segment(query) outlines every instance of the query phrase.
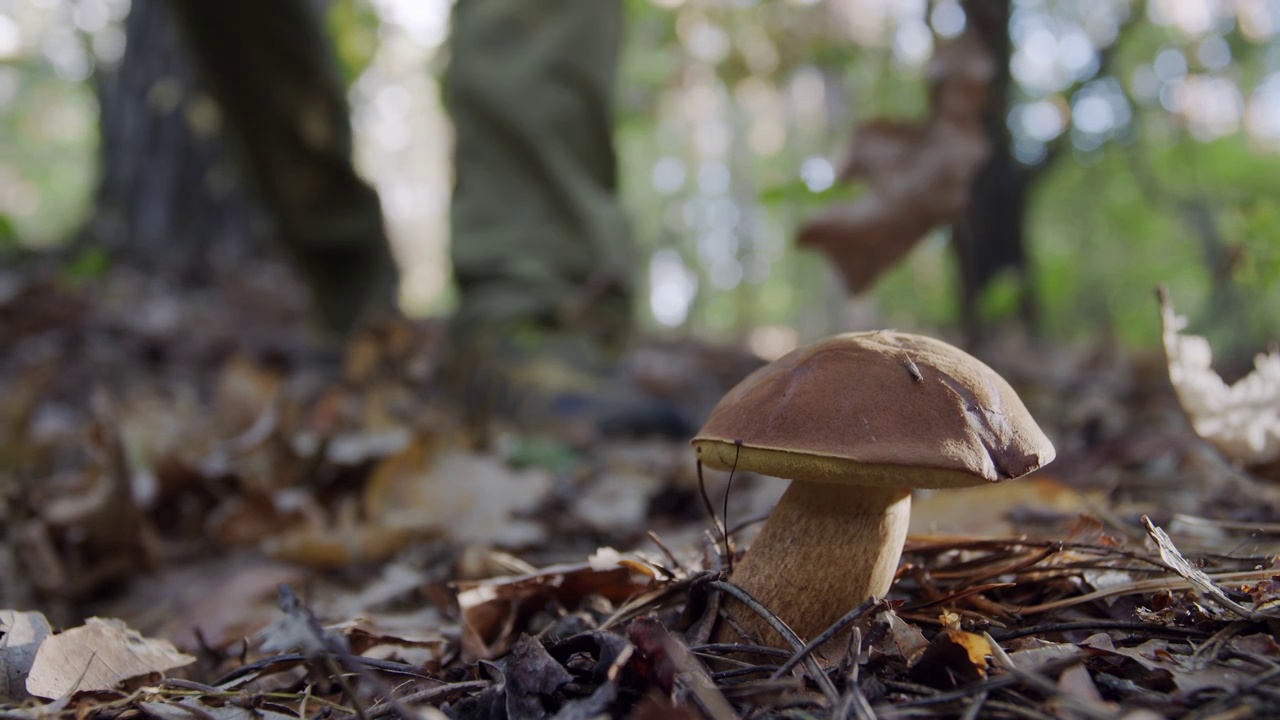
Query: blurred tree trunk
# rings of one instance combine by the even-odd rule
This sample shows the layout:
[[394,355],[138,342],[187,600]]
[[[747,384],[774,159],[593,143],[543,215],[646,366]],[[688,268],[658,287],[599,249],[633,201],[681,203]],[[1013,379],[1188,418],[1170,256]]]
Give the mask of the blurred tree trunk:
[[262,246],[252,241],[255,212],[219,137],[217,107],[199,90],[188,54],[179,42],[167,0],[133,0],[126,22],[126,50],[118,66],[98,76],[101,178],[85,238],[108,251],[114,261],[187,283],[208,281],[215,268],[233,263]]
[[311,0],[218,0],[134,0],[126,24],[127,48],[119,67],[101,79],[102,180],[87,236],[119,260],[187,283],[216,277],[220,269],[233,270],[247,258],[266,255],[270,238],[286,253],[310,289],[323,327],[342,334],[368,313],[393,309],[395,273],[377,195],[356,173],[352,163],[353,141],[345,93],[333,47],[322,22],[320,4]]
[[376,192],[357,175],[353,163],[353,138],[344,84],[335,50],[323,22],[322,4],[316,0],[168,0],[184,39],[221,112],[236,154],[255,192],[270,212],[274,233],[307,282],[326,328],[342,333],[368,314],[394,311],[395,269]]
[[1011,42],[1009,35],[1010,0],[970,0],[964,3],[968,21],[978,32],[993,59],[996,71],[983,113],[983,123],[991,151],[990,157],[975,177],[968,207],[962,219],[953,226],[953,236],[960,267],[962,316],[967,338],[971,344],[981,342],[986,332],[978,306],[982,293],[1002,270],[1014,272],[1019,284],[1019,316],[1027,332],[1037,331],[1038,315],[1024,232],[1028,198],[1032,175],[1012,155],[1010,132],[1007,125],[1012,83],[1010,70]]

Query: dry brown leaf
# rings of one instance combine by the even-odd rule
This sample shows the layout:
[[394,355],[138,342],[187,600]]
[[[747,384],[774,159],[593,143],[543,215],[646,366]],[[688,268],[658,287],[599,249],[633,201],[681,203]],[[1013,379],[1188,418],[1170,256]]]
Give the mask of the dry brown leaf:
[[855,131],[852,153],[841,175],[841,180],[860,180],[869,184],[871,192],[853,203],[829,208],[806,223],[799,232],[798,245],[823,250],[843,275],[850,295],[866,291],[882,273],[897,263],[935,226],[953,222],[967,206],[971,182],[989,154],[981,114],[994,64],[972,29],[953,42],[939,46],[930,64],[930,115],[923,124],[879,119],[862,124]]
[[39,648],[26,682],[26,689],[32,695],[45,698],[57,698],[71,693],[111,690],[128,680],[168,671],[195,662],[195,657],[180,652],[168,641],[143,637],[117,619],[89,618],[84,625],[46,638]]
[[930,645],[917,626],[903,620],[889,609],[876,615],[873,625],[873,649],[908,666],[913,664],[926,649]]
[[25,699],[27,695],[25,684],[39,647],[51,633],[51,628],[46,618],[40,612],[22,612],[11,610],[0,610],[0,682],[0,697],[15,700]]
[[1047,699],[1047,704],[1059,720],[1078,720],[1114,714],[1117,709],[1117,704],[1106,702],[1097,687],[1088,668],[1083,663],[1066,668],[1059,677],[1056,684],[1060,696]]
[[988,657],[994,652],[989,642],[981,635],[948,628],[938,633],[919,657],[911,669],[912,678],[924,684],[940,688],[949,688],[985,678],[987,674]]
[[207,533],[225,547],[255,545],[270,537],[301,527],[316,527],[324,524],[325,512],[318,499],[309,491],[299,488],[287,488],[275,491],[266,491],[253,487],[246,487],[239,494],[226,497],[209,515],[206,522]]
[[1265,469],[1271,479],[1280,480],[1280,353],[1274,352],[1255,355],[1253,372],[1228,386],[1212,368],[1212,351],[1205,337],[1181,334],[1187,323],[1186,318],[1176,314],[1166,292],[1160,291],[1162,336],[1170,379],[1180,403],[1196,432],[1230,460],[1257,471]]
[[1028,638],[1014,641],[1020,648],[1007,654],[1016,668],[1024,672],[1034,673],[1046,666],[1068,658],[1080,655],[1081,651],[1077,646],[1071,643],[1052,643],[1036,638]]
[[409,615],[394,628],[385,627],[379,622],[368,619],[358,619],[325,628],[340,632],[346,639],[352,653],[359,656],[400,662],[420,667],[439,662],[449,653],[449,641],[440,631],[431,628],[440,628],[440,616],[434,608],[426,608],[420,612]]
[[242,354],[237,354],[228,360],[221,370],[217,382],[213,407],[217,410],[215,417],[219,425],[220,435],[239,435],[255,425],[271,406],[282,379],[281,374]]
[[1111,637],[1105,633],[1098,633],[1082,641],[1080,645],[1095,651],[1128,657],[1150,670],[1161,670],[1169,673],[1179,690],[1189,694],[1203,689],[1232,690],[1248,682],[1255,675],[1254,666],[1240,664],[1235,660],[1225,660],[1210,664],[1190,654],[1172,651],[1169,640],[1150,639],[1135,647],[1116,647]]
[[637,567],[611,548],[603,548],[587,562],[546,567],[530,574],[479,581],[454,583],[458,593],[457,598],[463,621],[462,644],[464,656],[473,659],[491,658],[500,655],[510,647],[517,620],[527,607],[541,606],[550,601],[563,608],[575,609],[586,595],[597,595],[613,602],[621,602],[652,588],[652,575],[637,571]]
[[518,516],[539,507],[551,491],[551,475],[537,470],[514,470],[499,458],[453,451],[434,457],[434,444],[421,439],[378,463],[365,486],[360,518],[344,516],[341,507],[334,521],[312,518],[304,525],[267,539],[263,546],[273,557],[320,567],[338,567],[384,560],[423,537],[444,537],[461,542],[517,547],[543,542],[547,533],[541,523]]
[[[304,580],[305,573],[301,569],[255,557],[233,557],[219,563],[199,563],[171,569],[140,584],[151,607],[163,606],[167,610],[165,623],[155,628],[145,627],[147,632],[172,640],[180,650],[195,652],[203,648],[226,649],[263,628],[279,613],[276,605],[277,589],[281,584],[295,584]],[[143,609],[135,607],[116,608],[116,614],[131,617],[142,615]]]
[[422,537],[423,533],[411,528],[386,527],[374,524],[328,526],[311,524],[265,539],[263,548],[272,558],[319,568],[340,568],[384,561]]
[[452,451],[433,457],[427,442],[419,442],[378,464],[367,484],[364,496],[364,512],[369,521],[383,527],[436,533],[464,543],[489,543],[506,547],[524,546],[544,541],[546,532],[542,524],[519,516],[540,506],[550,493],[552,485],[551,475],[542,470],[515,470],[498,457]]

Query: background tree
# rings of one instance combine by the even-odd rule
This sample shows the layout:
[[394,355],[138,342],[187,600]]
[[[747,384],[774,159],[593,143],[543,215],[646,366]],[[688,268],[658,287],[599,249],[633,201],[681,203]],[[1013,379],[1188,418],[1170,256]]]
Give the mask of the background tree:
[[223,141],[223,121],[221,111],[196,78],[189,53],[177,34],[168,0],[133,0],[125,23],[126,51],[118,64],[95,75],[99,101],[100,174],[95,203],[85,229],[85,241],[108,252],[112,260],[144,271],[161,273],[180,282],[208,282],[216,273],[231,270],[249,258],[264,254],[262,220]]
[[[345,332],[370,304],[389,309],[395,276],[376,193],[358,177],[352,164],[352,137],[341,73],[317,5],[306,0],[272,3],[266,10],[251,2],[207,4],[193,0],[142,0],[132,6],[127,22],[127,48],[120,66],[102,82],[102,175],[91,235],[123,259],[147,269],[175,269],[182,278],[209,272],[221,256],[233,255],[229,267],[262,250],[252,235],[276,240],[300,270],[329,329]],[[269,222],[267,233],[255,227],[249,197],[259,201]],[[232,153],[225,153],[219,139],[225,129]]]

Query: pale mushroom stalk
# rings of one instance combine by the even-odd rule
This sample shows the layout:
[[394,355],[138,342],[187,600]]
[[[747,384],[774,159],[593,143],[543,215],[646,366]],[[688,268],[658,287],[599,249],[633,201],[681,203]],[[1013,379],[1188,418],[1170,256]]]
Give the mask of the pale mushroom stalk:
[[[832,619],[840,617],[869,596],[884,597],[890,588],[905,540],[910,519],[911,489],[903,487],[872,487],[813,482],[792,482],[733,574],[733,582],[778,615],[806,642],[828,629]],[[729,610],[736,621],[768,645],[777,645],[782,640],[754,613],[739,606]]]

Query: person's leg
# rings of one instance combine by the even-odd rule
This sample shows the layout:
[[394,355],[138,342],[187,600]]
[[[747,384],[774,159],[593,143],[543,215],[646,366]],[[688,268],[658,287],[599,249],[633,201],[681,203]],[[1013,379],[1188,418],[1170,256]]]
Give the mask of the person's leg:
[[481,428],[503,420],[521,429],[579,438],[584,434],[687,433],[689,426],[672,405],[646,396],[614,372],[612,351],[627,337],[631,326],[630,231],[617,194],[617,170],[613,139],[613,93],[621,42],[622,0],[459,0],[455,7],[451,58],[445,88],[456,131],[456,182],[452,203],[451,252],[460,299],[454,322],[453,385],[460,393],[467,419]]
[[614,88],[621,37],[623,3],[619,0],[459,0],[455,9],[451,59],[446,78],[447,101],[456,127],[456,180],[452,208],[452,258],[460,299],[457,320],[462,327],[531,320],[590,333],[625,334],[630,320],[628,224],[617,196],[616,161],[612,137]]
[[395,273],[376,192],[358,177],[352,165],[352,135],[344,88],[330,38],[326,34],[318,6],[308,0],[217,0],[170,0],[181,32],[192,50],[197,69],[223,113],[229,134],[244,161],[242,165],[277,224],[276,232],[308,282],[326,327],[340,333],[350,330],[365,312],[391,311],[394,303]]

